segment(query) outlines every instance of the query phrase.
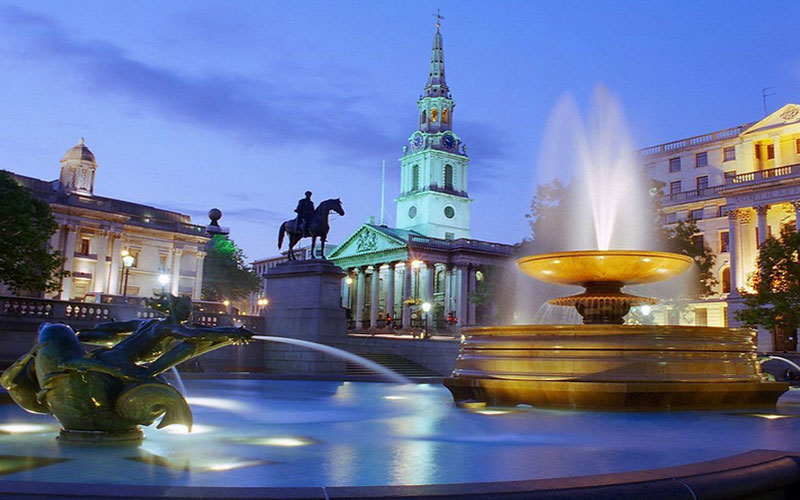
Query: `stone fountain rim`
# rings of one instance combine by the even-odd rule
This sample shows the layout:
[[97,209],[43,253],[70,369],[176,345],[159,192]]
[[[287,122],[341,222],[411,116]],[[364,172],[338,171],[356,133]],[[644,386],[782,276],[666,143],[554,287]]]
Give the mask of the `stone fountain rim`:
[[562,499],[567,495],[575,500],[593,499],[600,495],[621,500],[640,498],[644,490],[653,498],[707,498],[703,493],[714,492],[714,498],[760,498],[761,494],[778,490],[788,493],[800,484],[800,452],[759,449],[718,459],[655,469],[571,477],[508,481],[424,485],[307,487],[225,487],[165,486],[19,481],[0,480],[0,496],[10,500],[38,498],[44,495],[50,498],[96,498],[125,500],[161,498],[291,499],[301,499],[404,498],[408,500],[456,496],[460,498],[508,500],[519,498],[520,493],[536,493],[540,499]]

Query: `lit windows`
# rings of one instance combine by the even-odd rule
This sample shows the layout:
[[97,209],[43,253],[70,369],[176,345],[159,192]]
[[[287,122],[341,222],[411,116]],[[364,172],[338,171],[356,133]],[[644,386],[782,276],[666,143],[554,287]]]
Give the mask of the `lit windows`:
[[707,152],[700,152],[702,153],[697,153],[695,158],[696,162],[694,163],[696,163],[695,167],[698,168],[704,167],[708,165],[708,156]]
[[680,157],[675,157],[677,158],[671,158],[669,161],[669,173],[673,173],[680,172],[681,168],[681,162]]
[[734,145],[729,147],[725,147],[723,150],[723,162],[732,161],[736,159],[735,149]]
[[432,108],[430,111],[430,121],[432,122],[436,122],[438,119],[438,109],[436,108]]
[[448,109],[446,108],[442,110],[442,123],[449,123],[450,119],[450,114]]
[[796,139],[795,142],[796,150],[796,154],[800,154],[800,139]]
[[[730,268],[731,267],[727,267],[722,270],[721,275],[721,279],[722,293],[730,293],[731,289]],[[724,317],[728,316],[725,312]]]
[[771,144],[767,145],[767,158],[768,160],[776,158],[775,157],[775,149],[774,144]]

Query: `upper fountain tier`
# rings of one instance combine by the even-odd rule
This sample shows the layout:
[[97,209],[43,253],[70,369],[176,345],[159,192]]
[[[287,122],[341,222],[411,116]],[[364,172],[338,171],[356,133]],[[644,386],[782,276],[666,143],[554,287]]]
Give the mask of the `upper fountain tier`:
[[664,280],[682,273],[688,269],[693,262],[693,258],[683,255],[664,252],[629,250],[589,250],[585,251],[570,251],[528,256],[518,259],[517,264],[523,272],[541,281],[557,284],[584,286],[595,283],[618,283],[622,285],[630,285],[652,283]]

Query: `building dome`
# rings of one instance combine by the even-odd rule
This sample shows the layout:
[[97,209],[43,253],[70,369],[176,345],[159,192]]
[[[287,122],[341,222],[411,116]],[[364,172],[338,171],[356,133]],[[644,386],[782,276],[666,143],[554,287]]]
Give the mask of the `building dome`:
[[95,162],[95,157],[94,155],[85,144],[83,138],[81,138],[79,143],[66,151],[61,161],[76,160],[83,160],[93,162]]

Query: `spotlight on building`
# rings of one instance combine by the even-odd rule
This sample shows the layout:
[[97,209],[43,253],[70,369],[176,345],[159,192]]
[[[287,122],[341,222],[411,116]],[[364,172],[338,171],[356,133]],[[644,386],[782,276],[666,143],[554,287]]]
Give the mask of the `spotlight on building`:
[[347,285],[352,285],[353,281],[352,277],[348,276],[349,277],[346,277],[345,281]]
[[260,307],[264,307],[268,305],[269,304],[269,300],[266,298],[259,298],[257,301],[257,305]]
[[411,264],[412,268],[420,268],[422,264],[422,261],[418,260],[413,260]]
[[429,302],[425,302],[422,304],[422,308],[425,313],[428,313],[431,309],[431,305]]

